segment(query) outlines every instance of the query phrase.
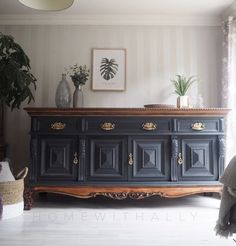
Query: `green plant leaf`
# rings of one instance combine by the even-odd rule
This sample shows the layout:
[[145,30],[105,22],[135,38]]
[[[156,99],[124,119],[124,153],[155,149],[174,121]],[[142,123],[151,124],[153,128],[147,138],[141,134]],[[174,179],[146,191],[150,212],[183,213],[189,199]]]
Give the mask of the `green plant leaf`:
[[184,96],[187,92],[189,88],[194,82],[198,81],[198,79],[194,79],[195,77],[196,76],[192,76],[188,78],[184,77],[186,76],[176,75],[177,79],[175,80],[171,80],[171,81],[173,84],[175,88],[175,93],[180,96]]
[[33,75],[30,70],[30,61],[28,57],[25,53],[21,46],[15,42],[13,37],[1,34],[0,32],[0,103],[9,106],[12,110],[15,108],[19,108],[22,102],[28,99],[28,103],[34,99],[31,88],[36,89],[36,79]]

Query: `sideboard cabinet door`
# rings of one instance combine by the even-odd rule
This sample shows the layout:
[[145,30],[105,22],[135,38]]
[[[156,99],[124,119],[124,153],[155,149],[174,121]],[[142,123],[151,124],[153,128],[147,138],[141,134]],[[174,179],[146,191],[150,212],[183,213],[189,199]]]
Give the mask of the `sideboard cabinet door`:
[[138,181],[170,181],[170,147],[169,149],[170,144],[168,136],[158,136],[154,137],[148,136],[149,137],[143,136],[137,136],[129,138],[129,154],[128,158],[129,170],[129,180]]
[[40,157],[38,175],[38,180],[47,181],[77,181],[77,163],[75,165],[77,158],[79,162],[78,149],[77,142],[75,137],[61,136],[43,136],[39,138],[39,145],[40,151],[39,149]]
[[184,136],[180,138],[180,152],[181,156],[177,157],[182,159],[178,163],[178,180],[187,181],[195,181],[214,180],[218,180],[219,172],[218,164],[217,159],[217,141],[216,136]]
[[127,158],[126,150],[127,142],[125,137],[109,136],[95,136],[89,138],[89,145],[88,158],[87,165],[88,179],[94,181],[98,180],[103,181],[109,181],[126,180],[127,178],[126,172],[127,168],[124,165]]

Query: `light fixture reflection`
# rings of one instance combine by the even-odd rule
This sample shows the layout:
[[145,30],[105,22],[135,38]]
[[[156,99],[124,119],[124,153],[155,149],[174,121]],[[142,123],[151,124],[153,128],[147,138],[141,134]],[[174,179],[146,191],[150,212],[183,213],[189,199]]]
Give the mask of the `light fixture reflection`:
[[39,10],[54,11],[58,11],[63,10],[68,8],[73,4],[74,0],[19,0],[19,2],[26,6],[30,8]]

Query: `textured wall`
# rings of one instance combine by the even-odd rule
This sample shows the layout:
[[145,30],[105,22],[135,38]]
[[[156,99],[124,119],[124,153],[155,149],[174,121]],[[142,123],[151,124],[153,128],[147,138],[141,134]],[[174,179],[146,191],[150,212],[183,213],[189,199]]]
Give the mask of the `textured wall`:
[[[219,105],[219,88],[221,64],[221,32],[220,27],[187,27],[165,26],[53,26],[0,26],[0,32],[13,35],[26,51],[30,58],[33,72],[38,79],[35,97],[35,103],[30,106],[54,107],[55,90],[61,78],[61,74],[66,66],[76,64],[86,64],[91,68],[91,48],[127,48],[127,88],[125,92],[95,92],[91,90],[91,84],[90,79],[84,88],[85,100],[85,106],[136,107],[140,107],[148,103],[175,103],[175,96],[170,81],[176,74],[197,75],[201,81],[193,86],[189,94],[195,96],[198,92],[203,95],[206,106],[214,107]],[[6,116],[6,126],[5,130],[8,147],[8,155],[12,160],[17,169],[29,163],[29,138],[28,134],[30,125],[29,118],[23,110],[13,112],[7,111]]]

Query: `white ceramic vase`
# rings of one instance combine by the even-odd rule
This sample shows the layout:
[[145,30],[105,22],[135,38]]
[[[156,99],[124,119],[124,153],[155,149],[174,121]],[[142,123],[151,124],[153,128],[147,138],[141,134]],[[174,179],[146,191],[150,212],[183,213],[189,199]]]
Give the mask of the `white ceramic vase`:
[[189,97],[187,96],[179,96],[177,99],[177,107],[180,108],[188,108],[189,106]]

